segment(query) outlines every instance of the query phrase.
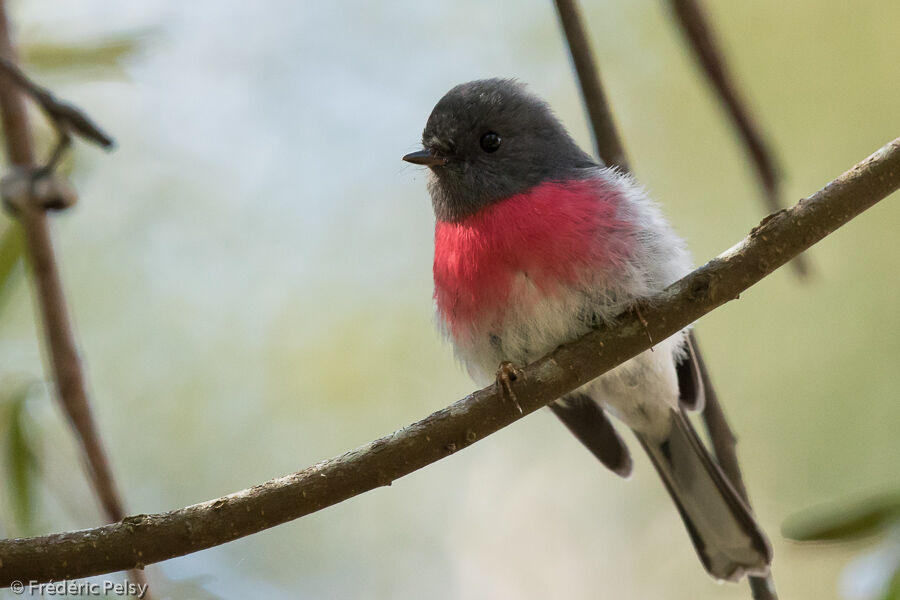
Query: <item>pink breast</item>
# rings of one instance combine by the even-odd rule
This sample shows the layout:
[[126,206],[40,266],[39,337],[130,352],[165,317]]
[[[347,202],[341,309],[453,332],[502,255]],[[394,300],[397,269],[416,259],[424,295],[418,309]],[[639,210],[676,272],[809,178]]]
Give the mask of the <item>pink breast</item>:
[[549,182],[490,206],[459,223],[438,222],[436,226],[434,269],[435,297],[439,314],[453,336],[457,337],[500,321],[509,302],[514,280],[525,275],[543,295],[552,295],[577,282],[589,268],[598,271],[614,269],[627,255],[632,228],[615,216],[623,193],[602,180],[593,179],[565,183]]

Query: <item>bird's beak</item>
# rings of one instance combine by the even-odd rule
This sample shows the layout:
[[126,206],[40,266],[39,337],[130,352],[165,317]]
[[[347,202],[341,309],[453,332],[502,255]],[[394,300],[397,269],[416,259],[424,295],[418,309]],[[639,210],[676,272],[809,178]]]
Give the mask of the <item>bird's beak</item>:
[[428,150],[422,150],[408,154],[402,157],[402,160],[415,164],[431,167],[443,165],[447,162],[446,158],[437,156]]

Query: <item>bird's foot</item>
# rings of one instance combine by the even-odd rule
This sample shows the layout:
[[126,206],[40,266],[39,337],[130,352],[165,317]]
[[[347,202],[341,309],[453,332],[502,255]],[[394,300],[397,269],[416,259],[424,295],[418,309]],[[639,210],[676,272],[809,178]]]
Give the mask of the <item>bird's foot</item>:
[[512,362],[504,361],[499,366],[496,375],[496,384],[499,392],[502,398],[509,398],[521,414],[525,413],[519,404],[515,393],[512,388],[512,383],[520,379],[524,379],[524,371],[516,367]]

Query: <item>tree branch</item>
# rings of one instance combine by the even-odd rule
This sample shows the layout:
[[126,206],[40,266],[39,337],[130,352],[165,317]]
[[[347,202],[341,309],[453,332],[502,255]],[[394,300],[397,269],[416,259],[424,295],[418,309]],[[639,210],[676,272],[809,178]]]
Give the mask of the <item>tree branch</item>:
[[[764,204],[768,212],[774,212],[782,207],[779,168],[772,152],[729,71],[722,52],[699,0],[669,0],[671,10],[702,70],[730,117],[754,167],[763,194]],[[792,266],[801,278],[808,276],[810,268],[805,256],[800,254],[791,262]]]
[[466,447],[534,411],[649,348],[648,331],[654,339],[665,339],[715,308],[731,300],[792,258],[900,187],[900,137],[811,196],[788,208],[768,216],[740,243],[666,289],[641,310],[647,328],[633,311],[623,314],[615,327],[594,331],[526,367],[511,387],[520,409],[493,385],[478,391],[412,425],[345,454],[292,474],[224,497],[163,514],[132,516],[118,523],[90,529],[33,538],[0,541],[0,586],[9,586],[13,580],[42,581],[77,578],[138,567],[219,545],[303,516],[391,482]]
[[[19,217],[25,233],[27,254],[31,264],[55,382],[61,403],[80,439],[87,460],[94,485],[105,512],[112,522],[124,518],[121,500],[90,409],[85,382],[69,317],[53,247],[47,216],[43,210],[25,205]],[[12,165],[30,169],[36,168],[33,143],[23,100],[15,80],[11,80],[8,71],[0,74],[0,109],[9,158]],[[11,40],[4,2],[0,0],[0,57],[13,63],[15,55]]]
[[11,78],[39,105],[58,130],[71,132],[104,148],[111,148],[115,142],[87,115],[76,106],[59,100],[51,91],[37,84],[29,79],[16,64],[6,57],[0,57],[0,68]]
[[600,80],[599,70],[594,59],[576,0],[555,0],[556,9],[567,40],[570,53],[580,86],[594,136],[596,150],[603,163],[609,166],[616,166],[626,171],[630,170],[623,146],[619,137],[606,96]]
[[749,503],[748,493],[741,474],[741,470],[736,455],[736,447],[737,439],[727,420],[720,404],[707,367],[705,361],[696,344],[693,330],[689,334],[693,343],[700,373],[706,396],[706,402],[703,412],[704,421],[714,453],[722,469],[728,476],[736,490],[743,499]]
[[[58,398],[80,442],[94,489],[109,520],[118,522],[126,515],[89,404],[85,381],[69,316],[53,246],[45,207],[25,202],[17,216],[24,231],[26,253],[35,283],[38,305]],[[12,43],[4,0],[0,0],[0,60],[3,66],[0,73],[0,113],[9,161],[13,166],[32,171],[37,168],[33,142],[23,98],[19,88],[24,85],[30,93],[43,92],[43,106],[61,133],[67,135],[68,128],[105,146],[111,145],[112,141],[79,111],[69,105],[56,101],[49,93],[28,81],[15,65],[16,54]],[[142,573],[135,573],[131,575],[138,584],[145,580]],[[0,552],[0,562],[5,557]]]

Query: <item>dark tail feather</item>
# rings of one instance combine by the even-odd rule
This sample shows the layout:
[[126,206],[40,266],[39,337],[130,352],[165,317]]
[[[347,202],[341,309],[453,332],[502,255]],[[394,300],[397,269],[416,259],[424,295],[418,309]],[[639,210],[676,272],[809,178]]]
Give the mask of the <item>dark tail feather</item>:
[[705,391],[693,335],[689,335],[685,348],[685,355],[676,362],[676,371],[679,388],[679,401],[682,409],[696,411],[702,411],[705,404]]
[[686,526],[698,554],[706,570],[717,579],[736,581],[745,574],[764,575],[768,573],[768,566],[771,561],[771,547],[750,511],[705,449],[693,428],[681,411],[673,411],[673,425],[668,437],[661,443],[638,434],[638,439],[647,451],[676,505]]
[[632,462],[629,450],[617,433],[599,405],[586,395],[571,395],[559,401],[550,404],[550,408],[566,426],[606,467],[623,477],[629,476],[632,469]]

